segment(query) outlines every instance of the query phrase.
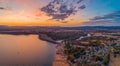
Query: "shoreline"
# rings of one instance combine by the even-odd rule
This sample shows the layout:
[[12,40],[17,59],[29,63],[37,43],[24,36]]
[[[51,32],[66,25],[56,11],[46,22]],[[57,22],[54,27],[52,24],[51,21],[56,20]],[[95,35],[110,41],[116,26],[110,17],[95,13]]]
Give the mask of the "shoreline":
[[118,61],[120,61],[120,57],[114,57],[116,58],[112,57],[111,56],[110,65],[111,66],[120,66],[120,62]]
[[70,66],[67,60],[67,57],[64,55],[62,49],[63,51],[63,46],[62,48],[61,44],[57,44],[55,56],[53,63],[53,66]]
[[61,44],[57,42],[46,35],[44,34],[39,34],[39,39],[41,39],[41,40],[49,42],[55,44]]
[[45,34],[41,34],[37,33],[39,34],[35,33],[16,33],[12,32],[14,33],[5,32],[1,33],[0,31],[0,34],[4,34],[17,35],[32,35],[30,34],[38,35],[38,38],[44,41],[45,41],[55,44],[59,44],[61,43],[57,42],[51,38],[49,37]]

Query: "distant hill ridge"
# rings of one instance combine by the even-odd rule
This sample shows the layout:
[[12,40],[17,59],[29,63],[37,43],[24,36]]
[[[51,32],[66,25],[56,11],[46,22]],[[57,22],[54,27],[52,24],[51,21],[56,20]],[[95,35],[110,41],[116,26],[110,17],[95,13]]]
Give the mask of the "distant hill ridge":
[[74,30],[87,29],[120,29],[120,26],[87,26],[73,27],[67,27],[53,26],[0,26],[0,29],[36,29],[40,28],[53,29],[63,29],[70,30]]

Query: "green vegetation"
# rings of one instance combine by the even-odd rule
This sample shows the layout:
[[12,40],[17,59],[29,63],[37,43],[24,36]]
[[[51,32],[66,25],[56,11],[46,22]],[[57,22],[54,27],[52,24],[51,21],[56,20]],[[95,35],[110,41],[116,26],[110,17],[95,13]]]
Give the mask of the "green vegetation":
[[94,45],[92,46],[97,46],[102,45],[102,41],[98,40],[94,40],[96,41],[90,41],[90,44]]
[[103,61],[104,60],[104,56],[102,55],[96,55],[96,61]]
[[110,54],[108,54],[105,59],[103,63],[105,64],[103,65],[108,65],[110,60]]
[[78,38],[83,35],[85,35],[85,34],[79,31],[75,31],[77,32],[73,31],[75,32],[71,31],[65,32],[67,31],[63,32],[65,31],[61,32],[51,32],[45,33],[54,40],[67,40],[65,39],[70,40],[74,40]]
[[70,62],[74,62],[74,59],[79,58],[79,57],[80,54],[84,54],[85,49],[83,48],[75,47],[74,48],[72,44],[66,43],[65,44],[64,48],[64,52],[67,56],[67,60],[72,61]]
[[114,52],[113,50],[114,57],[118,57],[117,56],[118,53],[120,56],[120,47],[114,47]]

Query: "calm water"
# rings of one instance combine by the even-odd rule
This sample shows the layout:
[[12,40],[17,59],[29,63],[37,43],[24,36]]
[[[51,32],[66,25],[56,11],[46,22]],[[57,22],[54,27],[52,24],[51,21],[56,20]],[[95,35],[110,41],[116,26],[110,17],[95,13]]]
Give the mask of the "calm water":
[[0,35],[0,64],[24,64],[22,65],[30,64],[29,66],[33,64],[33,66],[35,66],[35,64],[41,66],[52,66],[52,62],[54,58],[55,52],[55,45],[53,44],[51,44],[45,41],[40,40],[38,37],[38,35]]

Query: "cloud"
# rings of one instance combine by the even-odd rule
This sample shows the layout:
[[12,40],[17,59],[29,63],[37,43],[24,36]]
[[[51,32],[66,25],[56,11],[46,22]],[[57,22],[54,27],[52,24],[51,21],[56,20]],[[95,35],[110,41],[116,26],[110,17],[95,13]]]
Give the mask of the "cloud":
[[115,20],[119,18],[120,18],[120,11],[117,11],[113,12],[109,14],[102,16],[97,16],[94,18],[90,20],[103,20],[110,19]]
[[75,15],[79,10],[84,9],[87,7],[83,4],[80,3],[84,0],[70,0],[72,1],[68,0],[54,0],[47,5],[39,9],[44,12],[49,16],[53,18],[51,19],[60,20],[64,20],[70,16],[73,15]]
[[91,19],[87,22],[85,22],[85,25],[102,25],[100,26],[104,25],[105,27],[105,25],[110,26],[114,26],[112,25],[116,26],[114,25],[118,26],[119,25],[120,27],[120,11],[114,11],[114,12],[101,16],[97,16]]

